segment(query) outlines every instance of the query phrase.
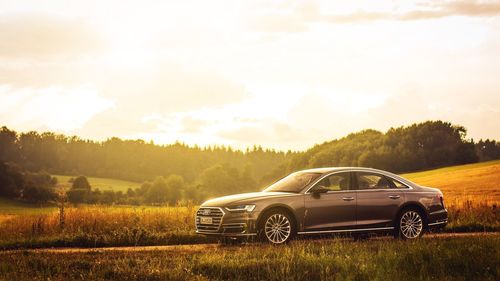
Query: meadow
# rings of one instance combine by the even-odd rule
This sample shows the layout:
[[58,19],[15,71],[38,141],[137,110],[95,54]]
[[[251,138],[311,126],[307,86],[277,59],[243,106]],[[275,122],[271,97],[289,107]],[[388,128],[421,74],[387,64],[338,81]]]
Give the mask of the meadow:
[[[13,201],[3,200],[0,205],[0,249],[55,247],[86,247],[189,244],[213,242],[213,239],[197,235],[194,231],[194,215],[197,207],[189,204],[182,206],[102,206],[98,205],[66,206],[61,216],[61,210],[54,206],[38,208]],[[449,211],[450,222],[444,231],[449,232],[500,231],[500,213],[498,209],[499,195],[496,183],[500,183],[500,160],[490,162],[459,166],[404,175],[418,183],[440,188],[445,196],[445,202]]]
[[[136,182],[113,179],[94,177],[86,177],[93,189],[99,189],[102,191],[106,190],[121,191],[125,193],[129,188],[134,189],[139,188],[141,184]],[[52,175],[57,178],[58,182],[58,187],[62,187],[67,188],[71,187],[71,183],[69,182],[71,178],[75,178],[77,176],[59,175]]]
[[455,281],[468,280],[500,280],[500,236],[495,234],[467,237],[443,237],[405,241],[385,239],[357,242],[342,239],[309,241],[305,240],[294,241],[286,246],[278,246],[254,244],[239,246],[203,245],[177,246],[166,249],[66,251],[45,250],[5,251],[0,253],[0,280],[249,280],[399,280],[451,280]]
[[420,185],[439,188],[443,193],[447,203],[453,205],[460,204],[461,202],[470,201],[476,203],[485,203],[491,205],[500,203],[500,160],[491,161],[471,164],[448,167],[437,169],[419,172],[404,174],[402,176]]

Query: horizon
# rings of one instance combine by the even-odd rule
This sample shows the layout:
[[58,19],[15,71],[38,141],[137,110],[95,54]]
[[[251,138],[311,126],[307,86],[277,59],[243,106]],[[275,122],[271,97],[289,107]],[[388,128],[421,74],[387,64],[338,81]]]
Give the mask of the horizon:
[[[102,143],[112,139],[117,138],[123,141],[142,141],[147,144],[150,143],[157,146],[173,146],[179,144],[190,148],[194,148],[196,147],[204,150],[212,148],[223,148],[230,149],[234,151],[239,151],[243,153],[247,153],[247,150],[252,151],[252,149],[259,148],[265,151],[269,150],[279,153],[303,153],[316,146],[342,139],[350,135],[360,133],[369,130],[374,130],[379,132],[385,134],[391,129],[406,127],[417,124],[428,122],[440,121],[445,123],[449,123],[453,126],[463,126],[460,124],[454,124],[448,121],[442,120],[428,120],[420,122],[396,126],[392,126],[386,130],[378,130],[371,128],[364,128],[360,130],[347,133],[345,135],[330,139],[319,141],[303,149],[299,149],[295,150],[291,149],[282,149],[270,147],[266,147],[259,143],[255,143],[245,147],[235,147],[229,144],[211,144],[203,145],[186,143],[181,140],[175,140],[169,143],[157,143],[153,140],[146,140],[138,138],[135,139],[131,138],[123,138],[116,136],[108,136],[103,139],[99,139],[85,138],[75,134],[71,135],[52,131],[40,131],[34,130],[20,131],[5,125],[0,125],[0,128],[4,127],[17,133],[17,135],[25,133],[34,132],[38,134],[49,133],[53,133],[57,135],[62,135],[69,138],[74,137],[84,141],[89,141],[97,143]],[[464,140],[470,140],[476,142],[481,140],[485,141],[487,140],[496,141],[498,140],[492,138],[480,139],[475,139],[468,136],[468,130],[464,127],[466,129],[467,133]]]
[[180,142],[192,146],[225,146],[244,151],[255,144],[280,151],[303,151],[315,145],[366,129],[385,132],[390,128],[433,120],[441,120],[466,127],[468,139],[500,139],[500,103],[500,55],[500,1],[383,1],[375,3],[368,1],[209,1],[81,1],[66,5],[59,1],[6,1],[0,5],[0,123],[17,131],[46,131],[100,141],[112,136],[164,145]]

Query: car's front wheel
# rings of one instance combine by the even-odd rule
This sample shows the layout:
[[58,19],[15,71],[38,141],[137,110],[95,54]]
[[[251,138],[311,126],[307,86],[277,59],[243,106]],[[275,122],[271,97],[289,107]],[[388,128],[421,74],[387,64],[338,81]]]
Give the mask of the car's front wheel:
[[262,222],[260,229],[261,237],[264,240],[273,244],[281,244],[289,242],[295,234],[295,226],[291,217],[289,214],[280,210],[276,210],[268,213],[263,217]]
[[414,239],[418,238],[422,236],[424,231],[424,221],[422,216],[419,211],[413,209],[409,209],[402,212],[399,218],[396,233],[396,237],[407,239]]

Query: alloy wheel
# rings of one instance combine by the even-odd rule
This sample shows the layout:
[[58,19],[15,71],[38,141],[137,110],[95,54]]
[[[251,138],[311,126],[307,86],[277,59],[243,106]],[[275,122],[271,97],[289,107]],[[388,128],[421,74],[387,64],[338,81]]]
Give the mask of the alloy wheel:
[[266,238],[272,243],[276,244],[280,244],[286,242],[291,235],[292,229],[290,220],[286,216],[282,214],[277,213],[272,215],[266,220],[264,230]]
[[414,211],[407,211],[401,216],[399,228],[403,238],[409,239],[413,239],[418,237],[421,235],[423,228],[423,223],[421,215],[418,212]]

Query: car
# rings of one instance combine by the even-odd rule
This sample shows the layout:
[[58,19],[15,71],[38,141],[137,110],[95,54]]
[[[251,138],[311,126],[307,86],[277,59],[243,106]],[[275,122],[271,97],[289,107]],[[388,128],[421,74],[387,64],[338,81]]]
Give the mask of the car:
[[396,238],[409,239],[416,239],[422,236],[424,231],[434,228],[442,228],[449,222],[442,193],[439,189],[421,186],[393,173],[376,169],[355,167],[337,167],[335,168],[317,168],[295,172],[279,180],[260,192],[231,195],[208,200],[202,204],[196,213],[195,219],[196,233],[205,235],[218,236],[222,240],[255,237],[274,244],[287,243],[298,235],[337,233],[347,233],[357,235],[376,233],[392,233]]

